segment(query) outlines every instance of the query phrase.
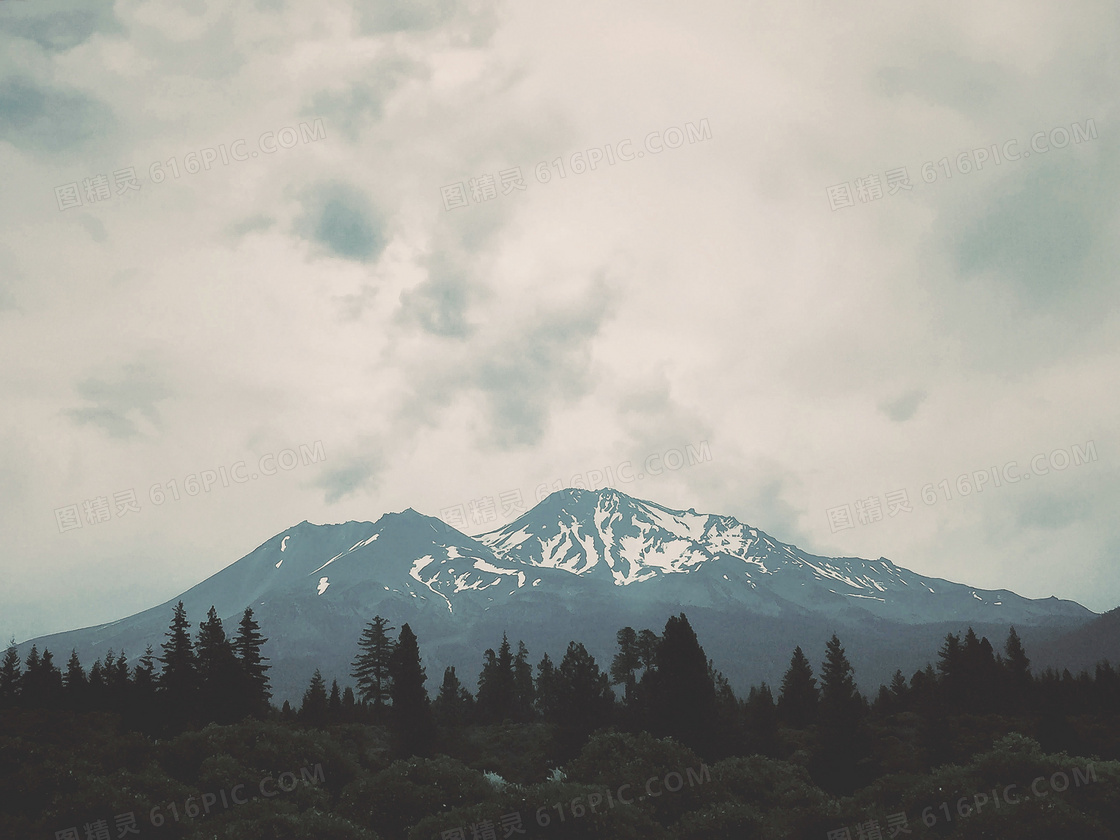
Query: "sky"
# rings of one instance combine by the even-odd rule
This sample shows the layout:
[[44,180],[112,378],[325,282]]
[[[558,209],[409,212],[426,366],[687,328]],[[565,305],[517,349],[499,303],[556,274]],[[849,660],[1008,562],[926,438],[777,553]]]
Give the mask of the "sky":
[[820,555],[882,557],[923,574],[1108,610],[1120,604],[1119,348],[1120,10],[1113,2],[870,3],[726,2],[505,3],[492,0],[259,0],[238,4],[191,0],[4,0],[0,20],[0,635],[19,639],[118,619],[172,598],[295,523],[369,520],[410,507],[476,533],[503,525],[557,487],[605,485],[674,508],[728,515]]

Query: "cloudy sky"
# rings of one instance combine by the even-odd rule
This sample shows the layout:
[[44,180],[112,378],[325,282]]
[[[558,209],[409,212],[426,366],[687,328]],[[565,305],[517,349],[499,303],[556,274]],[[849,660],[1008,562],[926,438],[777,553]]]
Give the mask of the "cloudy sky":
[[0,634],[21,638],[120,618],[180,593],[294,523],[369,520],[406,507],[466,522],[471,534],[502,524],[553,486],[604,482],[609,466],[618,489],[674,507],[729,514],[818,554],[884,557],[922,573],[1038,597],[1073,598],[1100,612],[1120,604],[1118,205],[1120,201],[1120,15],[1114,2],[858,4],[702,2],[508,3],[485,0],[261,0],[239,4],[194,0],[3,0],[0,12]]

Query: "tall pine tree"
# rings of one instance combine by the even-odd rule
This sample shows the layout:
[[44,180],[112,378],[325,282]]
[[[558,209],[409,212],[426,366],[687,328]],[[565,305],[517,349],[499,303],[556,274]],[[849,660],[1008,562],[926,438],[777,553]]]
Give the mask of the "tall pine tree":
[[397,754],[402,757],[430,755],[434,736],[434,728],[429,698],[425,688],[426,674],[422,664],[417,638],[406,622],[401,628],[389,662],[390,692],[392,701],[391,720],[396,739]]
[[859,783],[857,772],[859,760],[865,752],[866,738],[859,727],[865,707],[864,700],[855,687],[854,671],[837,636],[834,634],[826,645],[826,657],[822,665],[819,715],[820,725],[820,740],[815,766],[815,776],[823,788],[838,793],[850,794]]
[[388,626],[388,620],[378,616],[373,618],[364,630],[358,644],[360,650],[352,665],[352,675],[357,682],[358,695],[363,703],[372,704],[375,718],[380,719],[389,693],[391,679],[389,675],[389,663],[394,644],[387,631],[396,629]]
[[778,702],[778,710],[783,720],[792,727],[803,728],[815,721],[819,698],[819,694],[811,666],[800,646],[796,646],[792,655],[789,667],[783,677]]
[[240,694],[240,702],[243,714],[262,716],[268,711],[271,694],[270,681],[267,673],[271,666],[266,664],[269,660],[262,655],[262,649],[267,640],[260,632],[260,627],[253,617],[252,608],[246,608],[239,623],[237,634],[233,642],[233,648],[241,667],[242,690]]
[[2,664],[0,664],[0,707],[12,707],[19,699],[21,676],[21,660],[13,637],[5,652]]
[[159,658],[162,667],[158,680],[161,698],[167,713],[167,722],[171,728],[182,726],[192,715],[198,687],[196,658],[189,632],[190,624],[182,601],[179,601],[174,610],[166,641],[161,646],[162,654]]
[[215,608],[211,605],[205,621],[200,624],[196,649],[199,689],[199,703],[201,715],[205,720],[228,724],[240,718],[240,703],[243,672]]

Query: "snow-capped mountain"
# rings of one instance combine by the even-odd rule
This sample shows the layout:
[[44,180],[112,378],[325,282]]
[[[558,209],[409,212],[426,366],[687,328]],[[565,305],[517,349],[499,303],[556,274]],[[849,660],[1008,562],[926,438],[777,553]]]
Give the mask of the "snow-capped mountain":
[[472,537],[412,509],[383,515],[378,521],[316,526],[305,521],[271,538],[249,554],[169,602],[113,623],[29,641],[63,656],[74,647],[87,665],[110,648],[138,657],[149,643],[159,649],[175,602],[182,600],[193,623],[199,621],[212,604],[229,627],[246,607],[252,607],[269,641],[277,699],[297,699],[315,667],[345,683],[363,624],[377,612],[398,625],[407,620],[420,638],[430,678],[437,681],[444,665],[455,664],[470,673],[485,648],[496,646],[503,632],[525,639],[534,655],[561,655],[569,640],[582,639],[597,656],[610,658],[615,630],[626,624],[659,630],[669,615],[686,610],[715,662],[740,686],[761,679],[773,680],[796,643],[810,649],[834,630],[848,634],[851,657],[864,679],[887,679],[877,668],[897,667],[899,655],[928,659],[946,630],[971,624],[990,631],[998,644],[1011,623],[1028,636],[1080,626],[1095,614],[1071,601],[1025,599],[1007,590],[987,591],[913,573],[884,559],[818,558],[731,517],[674,510],[615,491],[566,489],[555,493],[507,526]]

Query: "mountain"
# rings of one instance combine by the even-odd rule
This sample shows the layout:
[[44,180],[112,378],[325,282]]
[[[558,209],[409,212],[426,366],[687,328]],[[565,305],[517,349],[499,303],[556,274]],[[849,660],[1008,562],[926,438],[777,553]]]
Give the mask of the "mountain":
[[1028,646],[1084,625],[1096,615],[1077,603],[1050,598],[1032,601],[1007,590],[989,591],[913,573],[885,559],[819,558],[729,517],[674,510],[612,490],[567,489],[554,493],[509,525],[472,537],[412,509],[383,515],[378,521],[316,526],[305,521],[273,537],[246,556],[165,604],[111,623],[30,640],[19,647],[24,654],[33,642],[64,659],[73,647],[87,666],[110,647],[137,659],[149,643],[159,650],[175,603],[181,599],[195,624],[213,604],[230,631],[247,605],[252,607],[268,641],[276,701],[297,700],[316,666],[345,685],[361,628],[376,613],[389,618],[393,627],[407,621],[418,635],[432,689],[452,663],[465,676],[477,672],[485,648],[498,646],[503,632],[526,641],[535,662],[545,652],[558,659],[570,639],[580,639],[605,666],[614,652],[614,633],[624,625],[660,631],[669,615],[686,611],[708,653],[739,690],[758,680],[779,680],[794,645],[801,644],[812,658],[832,632],[840,633],[864,690],[872,690],[899,666],[909,674],[933,658],[944,634],[971,625],[999,648],[1013,623]]
[[1047,667],[1068,668],[1075,675],[1085,668],[1091,672],[1097,663],[1106,660],[1114,665],[1120,665],[1120,608],[1116,608],[1071,631],[1065,633],[1041,645],[1031,653],[1032,667],[1036,674]]

